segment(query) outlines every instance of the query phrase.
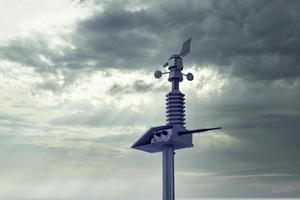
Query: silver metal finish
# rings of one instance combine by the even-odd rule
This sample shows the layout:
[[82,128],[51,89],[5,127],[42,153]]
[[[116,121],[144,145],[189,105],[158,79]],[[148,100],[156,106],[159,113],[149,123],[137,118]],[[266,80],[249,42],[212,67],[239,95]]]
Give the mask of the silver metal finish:
[[163,162],[163,200],[173,200],[175,199],[175,195],[174,176],[174,150],[173,146],[165,145],[162,152]]

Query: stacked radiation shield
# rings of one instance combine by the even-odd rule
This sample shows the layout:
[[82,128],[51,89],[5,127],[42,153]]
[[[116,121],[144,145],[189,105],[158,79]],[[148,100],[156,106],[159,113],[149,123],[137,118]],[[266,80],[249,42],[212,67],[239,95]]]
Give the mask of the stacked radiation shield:
[[173,90],[167,94],[166,97],[166,110],[167,116],[166,114],[168,124],[171,125],[178,125],[184,127],[185,123],[185,101],[184,103],[185,98],[184,97],[185,95],[178,90]]

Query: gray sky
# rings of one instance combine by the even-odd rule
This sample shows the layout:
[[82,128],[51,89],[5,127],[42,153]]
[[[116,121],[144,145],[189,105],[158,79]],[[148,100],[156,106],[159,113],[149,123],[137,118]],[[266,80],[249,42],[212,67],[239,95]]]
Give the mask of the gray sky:
[[167,0],[163,1],[121,0],[53,0],[49,1],[27,0],[0,0],[0,154],[1,158],[0,173],[0,199],[103,199],[107,200],[126,199],[152,200],[161,198],[161,154],[148,154],[130,149],[131,144],[151,126],[165,124],[164,99],[170,88],[166,78],[155,80],[152,74],[174,53],[178,53],[182,42],[188,37],[193,36],[191,54],[185,58],[185,72],[193,72],[195,81],[182,83],[182,90],[186,95],[187,128],[223,126],[221,131],[195,136],[193,148],[176,152],[176,199],[221,198],[283,198],[300,197],[300,110],[300,2],[295,0],[284,1],[280,0],[211,0],[193,1]]

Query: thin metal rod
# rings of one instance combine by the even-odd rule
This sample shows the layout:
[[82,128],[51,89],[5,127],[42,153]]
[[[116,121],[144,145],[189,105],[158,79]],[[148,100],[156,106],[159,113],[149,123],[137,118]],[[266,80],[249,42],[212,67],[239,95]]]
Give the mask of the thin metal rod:
[[173,146],[164,146],[162,153],[163,161],[163,200],[173,200],[175,199],[174,180],[174,150]]
[[179,82],[174,80],[173,82],[172,80],[172,90],[179,90]]
[[217,127],[215,128],[208,128],[198,129],[183,131],[179,131],[178,134],[180,135],[184,135],[203,132],[214,130],[221,129],[221,127]]

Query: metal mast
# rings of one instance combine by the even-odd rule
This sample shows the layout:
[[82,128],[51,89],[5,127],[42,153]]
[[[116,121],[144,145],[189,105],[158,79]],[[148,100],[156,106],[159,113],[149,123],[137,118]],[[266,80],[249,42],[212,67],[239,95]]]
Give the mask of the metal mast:
[[189,73],[185,75],[182,73],[183,67],[183,60],[182,58],[190,53],[191,37],[183,43],[181,51],[179,55],[175,54],[170,57],[168,62],[163,65],[163,67],[168,67],[168,71],[163,73],[157,70],[154,74],[155,78],[160,78],[164,74],[169,74],[168,80],[172,85],[171,90],[166,96],[166,116],[167,124],[163,126],[152,127],[133,144],[132,148],[152,153],[157,152],[162,152],[163,190],[163,200],[175,200],[174,163],[174,158],[175,150],[194,146],[192,145],[192,133],[198,133],[216,129],[220,129],[220,127],[215,128],[211,128],[188,130],[185,127],[185,101],[184,94],[179,91],[179,83],[183,81],[183,76],[186,76],[187,80],[192,81],[193,79],[193,74]]

